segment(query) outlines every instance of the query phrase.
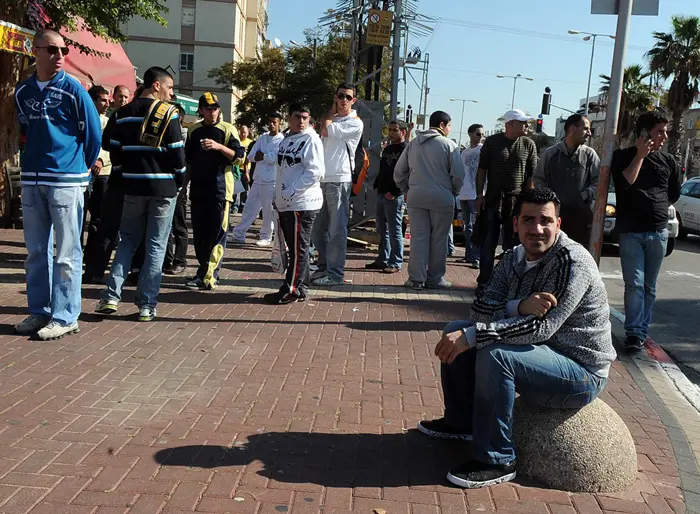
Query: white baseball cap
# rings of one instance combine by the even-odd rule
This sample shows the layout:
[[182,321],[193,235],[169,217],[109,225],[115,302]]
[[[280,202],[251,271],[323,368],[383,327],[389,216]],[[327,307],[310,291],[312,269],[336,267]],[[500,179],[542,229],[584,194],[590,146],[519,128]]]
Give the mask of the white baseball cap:
[[505,123],[512,121],[516,121],[525,122],[534,118],[526,114],[523,110],[518,109],[514,109],[506,112],[504,118]]

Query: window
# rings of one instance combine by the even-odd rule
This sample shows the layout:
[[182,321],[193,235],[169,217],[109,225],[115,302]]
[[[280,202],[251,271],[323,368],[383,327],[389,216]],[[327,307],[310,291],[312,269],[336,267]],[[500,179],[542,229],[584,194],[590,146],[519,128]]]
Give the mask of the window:
[[195,7],[183,7],[182,10],[181,26],[191,27],[195,26]]
[[193,72],[193,68],[194,54],[192,53],[180,53],[180,71]]
[[681,195],[683,195],[690,196],[693,191],[694,191],[694,186],[697,185],[693,183],[694,181],[692,182],[687,182],[683,184],[680,191]]

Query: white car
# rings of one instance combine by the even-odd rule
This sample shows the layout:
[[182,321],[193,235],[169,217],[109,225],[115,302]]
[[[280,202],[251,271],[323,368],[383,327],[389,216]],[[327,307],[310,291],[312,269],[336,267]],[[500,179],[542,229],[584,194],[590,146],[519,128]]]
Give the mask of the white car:
[[679,229],[678,238],[683,239],[689,234],[696,234],[700,235],[700,178],[693,178],[685,182],[681,188],[681,195],[679,199],[675,204],[678,215],[678,219],[680,224]]
[[[619,243],[619,235],[616,230],[616,196],[614,192],[613,183],[611,179],[605,214],[604,229],[604,243]],[[679,223],[677,217],[676,210],[672,204],[668,209],[668,233],[669,237],[666,250],[666,256],[669,256],[673,251],[675,247],[675,241],[679,234]],[[698,222],[700,224],[700,216],[696,214]],[[697,204],[700,206],[700,199]]]

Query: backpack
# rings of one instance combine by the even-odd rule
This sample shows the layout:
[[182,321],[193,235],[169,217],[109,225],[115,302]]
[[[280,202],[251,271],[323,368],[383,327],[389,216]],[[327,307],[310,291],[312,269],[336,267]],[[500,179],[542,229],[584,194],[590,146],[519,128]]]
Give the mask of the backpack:
[[353,184],[352,189],[351,196],[357,196],[361,191],[366,178],[370,162],[368,153],[366,151],[363,146],[363,140],[361,137],[356,149],[354,159],[351,155],[350,148],[346,142],[346,147],[352,170],[352,180]]

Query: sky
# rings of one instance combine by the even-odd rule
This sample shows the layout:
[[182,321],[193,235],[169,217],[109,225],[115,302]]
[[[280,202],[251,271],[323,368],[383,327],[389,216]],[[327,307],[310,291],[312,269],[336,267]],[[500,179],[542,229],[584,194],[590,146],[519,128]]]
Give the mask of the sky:
[[[534,115],[539,114],[545,86],[551,87],[553,104],[572,110],[579,109],[579,99],[585,98],[592,45],[581,40],[583,36],[571,36],[566,31],[573,30],[615,35],[617,16],[590,14],[591,0],[541,0],[529,2],[520,0],[416,0],[419,13],[438,19],[433,37],[410,38],[409,47],[417,46],[430,55],[428,113],[442,109],[452,116],[452,138],[459,139],[461,126],[462,140],[466,140],[467,127],[473,123],[482,123],[488,131],[494,128],[497,118],[511,107],[513,79],[497,79],[496,74],[530,76],[535,81],[517,80],[515,107]],[[269,0],[268,10],[269,20],[267,39],[279,38],[284,44],[291,40],[303,41],[303,29],[317,25],[317,21],[327,9],[336,7],[336,0]],[[667,32],[671,30],[670,20],[673,15],[700,15],[700,2],[696,0],[660,0],[659,16],[632,16],[625,64],[646,64],[645,53],[653,44],[652,31]],[[610,75],[614,40],[600,36],[596,43],[591,96],[597,93],[600,86],[599,74]],[[544,117],[544,131],[553,135],[556,117],[570,114],[553,106],[550,115]],[[419,89],[408,77],[407,100],[417,112]],[[451,102],[450,98],[475,100],[479,103],[466,102],[463,123],[461,118],[462,102]],[[403,102],[404,86],[401,82],[399,100]],[[416,81],[420,83],[420,72],[413,71]]]

